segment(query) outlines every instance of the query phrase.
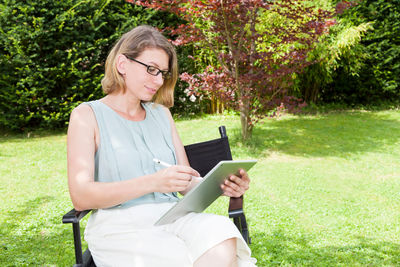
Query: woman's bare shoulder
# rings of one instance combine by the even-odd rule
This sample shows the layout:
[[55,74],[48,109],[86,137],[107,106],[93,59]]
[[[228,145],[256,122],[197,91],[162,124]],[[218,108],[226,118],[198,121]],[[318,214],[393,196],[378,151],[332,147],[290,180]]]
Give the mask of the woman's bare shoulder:
[[89,104],[83,103],[73,109],[70,116],[70,124],[75,123],[79,125],[85,124],[89,124],[87,126],[91,125],[93,126],[96,121],[94,113],[92,109]]

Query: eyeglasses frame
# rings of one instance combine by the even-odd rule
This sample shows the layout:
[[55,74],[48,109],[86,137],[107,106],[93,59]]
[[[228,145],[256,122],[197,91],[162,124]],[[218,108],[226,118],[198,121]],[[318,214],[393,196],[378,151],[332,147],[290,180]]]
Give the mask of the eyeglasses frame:
[[[147,73],[153,76],[157,76],[161,73],[164,80],[170,79],[172,75],[170,71],[161,70],[157,67],[143,63],[144,62],[139,61],[132,57],[125,54],[123,55],[128,58],[128,59],[140,64],[146,67],[147,69],[146,68]],[[159,71],[155,74],[154,74],[149,71],[150,68],[154,68],[158,70]]]

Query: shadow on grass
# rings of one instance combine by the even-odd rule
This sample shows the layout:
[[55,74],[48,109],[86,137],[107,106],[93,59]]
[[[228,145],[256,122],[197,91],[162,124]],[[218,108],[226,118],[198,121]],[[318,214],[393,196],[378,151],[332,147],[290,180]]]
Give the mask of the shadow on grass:
[[315,242],[317,240],[307,240],[307,238],[301,236],[296,238],[285,235],[283,231],[279,230],[268,236],[263,233],[252,233],[252,240],[254,244],[251,246],[253,255],[258,261],[257,266],[345,266],[399,266],[400,262],[400,245],[395,243],[387,242],[363,237],[359,237],[355,239],[356,244],[341,246],[332,246],[318,247],[311,245],[311,241]]
[[251,140],[243,144],[239,135],[241,129],[234,129],[234,134],[230,137],[233,148],[237,147],[244,146],[248,154],[260,157],[275,151],[295,156],[318,157],[334,156],[335,157],[344,157],[355,153],[374,152],[379,151],[383,145],[388,145],[399,142],[400,138],[400,125],[399,120],[389,118],[381,114],[370,112],[344,112],[331,114],[312,116],[300,116],[289,118],[268,120],[262,124],[258,124],[253,131],[253,136]]
[[66,135],[67,130],[66,129],[45,130],[35,130],[27,132],[22,133],[9,131],[2,129],[0,129],[0,145],[1,143],[12,142],[24,142],[30,139],[41,138],[53,136],[59,136]]
[[28,201],[10,211],[6,211],[2,216],[4,220],[0,226],[1,241],[0,248],[0,266],[72,266],[74,259],[73,242],[72,229],[61,223],[62,215],[59,211],[51,212],[49,218],[39,212],[45,208],[50,210],[55,202],[54,197],[50,197],[44,196]]

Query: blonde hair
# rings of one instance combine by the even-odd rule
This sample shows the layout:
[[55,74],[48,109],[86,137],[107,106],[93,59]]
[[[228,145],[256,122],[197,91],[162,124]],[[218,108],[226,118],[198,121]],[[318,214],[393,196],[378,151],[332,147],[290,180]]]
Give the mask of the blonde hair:
[[174,88],[178,78],[178,70],[177,57],[175,49],[161,33],[156,29],[150,26],[144,25],[135,28],[124,34],[114,46],[108,55],[105,66],[105,74],[101,82],[104,93],[107,94],[121,90],[125,93],[126,85],[122,75],[118,72],[116,61],[118,55],[123,54],[135,58],[139,56],[145,49],[152,48],[162,49],[166,52],[169,58],[169,62],[168,66],[171,76],[169,79],[165,79],[163,84],[154,96],[152,101],[163,105],[167,107],[172,107],[174,103]]

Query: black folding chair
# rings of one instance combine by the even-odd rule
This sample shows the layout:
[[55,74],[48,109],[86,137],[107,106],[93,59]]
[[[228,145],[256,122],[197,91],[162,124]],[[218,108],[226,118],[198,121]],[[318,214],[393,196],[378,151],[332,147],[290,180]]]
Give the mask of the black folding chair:
[[[232,160],[231,152],[225,126],[219,126],[220,138],[204,142],[197,143],[185,146],[185,150],[187,154],[191,167],[197,170],[201,176],[206,175],[220,160]],[[82,255],[82,249],[80,231],[80,220],[91,211],[89,210],[79,212],[73,209],[63,216],[62,223],[72,223],[74,240],[76,264],[73,266],[95,266],[93,259],[88,248]],[[245,215],[243,211],[243,197],[238,198],[230,198],[228,213],[241,233],[244,239],[247,243],[251,242]]]

